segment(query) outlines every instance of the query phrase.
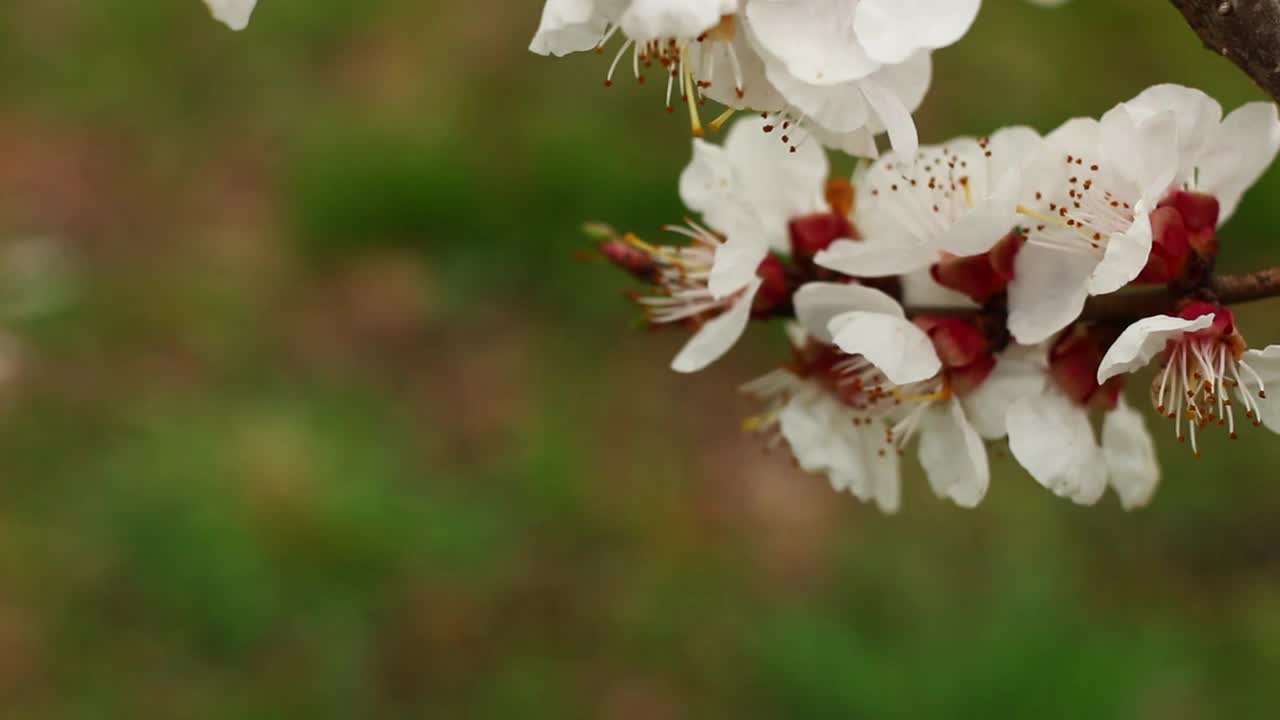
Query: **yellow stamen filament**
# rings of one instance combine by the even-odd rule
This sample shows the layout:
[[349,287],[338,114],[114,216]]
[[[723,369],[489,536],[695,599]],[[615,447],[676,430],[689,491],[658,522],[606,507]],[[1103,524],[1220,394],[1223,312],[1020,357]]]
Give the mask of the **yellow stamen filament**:
[[714,132],[719,132],[723,126],[737,111],[735,108],[729,108],[707,126]]
[[692,77],[692,73],[686,60],[687,46],[681,48],[680,58],[683,84],[685,89],[685,94],[690,114],[691,132],[694,137],[703,137],[705,133],[700,117],[697,94]]

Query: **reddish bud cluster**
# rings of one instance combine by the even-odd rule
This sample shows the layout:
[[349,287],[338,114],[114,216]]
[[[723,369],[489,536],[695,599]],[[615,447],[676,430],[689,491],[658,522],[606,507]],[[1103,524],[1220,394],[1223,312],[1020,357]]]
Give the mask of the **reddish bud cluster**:
[[1214,317],[1213,324],[1208,328],[1195,332],[1193,336],[1202,339],[1222,342],[1226,344],[1234,357],[1238,359],[1247,348],[1247,343],[1237,328],[1233,313],[1230,309],[1214,303],[1199,301],[1192,301],[1184,304],[1176,315],[1190,321],[1211,313]]
[[985,305],[1003,294],[1014,276],[1014,268],[1017,255],[1026,241],[1026,236],[1016,229],[1003,238],[987,253],[969,257],[949,257],[933,265],[930,270],[933,278],[938,284],[966,295],[977,303]]
[[836,178],[828,181],[825,190],[825,199],[831,211],[812,214],[792,219],[788,225],[792,257],[798,266],[808,271],[814,271],[813,258],[838,239],[861,240],[861,235],[850,220],[855,206],[855,188],[847,178]]
[[962,397],[975,389],[987,378],[995,367],[996,361],[991,342],[984,331],[971,319],[962,318],[921,316],[914,320],[915,324],[928,334],[942,363],[948,386],[953,393]]
[[597,243],[598,251],[609,261],[639,280],[651,284],[656,284],[659,279],[660,269],[653,256],[619,238],[611,238]]
[[1192,268],[1191,261],[1194,256],[1210,264],[1216,257],[1219,249],[1216,230],[1219,213],[1219,204],[1216,198],[1210,195],[1185,191],[1176,191],[1167,196],[1150,215],[1153,240],[1152,250],[1146,266],[1135,282],[1146,284],[1167,284],[1187,280]]
[[1052,346],[1049,353],[1050,374],[1065,393],[1079,405],[1107,410],[1115,408],[1123,391],[1126,375],[1120,375],[1099,386],[1097,382],[1097,374],[1106,350],[1115,339],[1114,332],[1101,327],[1082,323],[1069,327]]
[[753,313],[756,317],[765,318],[772,316],[778,309],[789,305],[795,289],[789,276],[788,269],[781,259],[771,253],[759,265],[756,272],[763,282],[755,297],[753,305]]

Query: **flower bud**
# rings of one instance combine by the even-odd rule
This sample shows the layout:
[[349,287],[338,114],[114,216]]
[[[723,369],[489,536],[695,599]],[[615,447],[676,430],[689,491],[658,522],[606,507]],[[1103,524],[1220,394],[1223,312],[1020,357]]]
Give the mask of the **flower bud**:
[[1019,230],[1013,230],[985,254],[968,257],[948,257],[930,267],[930,272],[936,283],[963,294],[983,306],[1005,292],[1014,275],[1014,263],[1018,253],[1025,242],[1025,237]]
[[1097,382],[1097,374],[1107,347],[1113,339],[1111,333],[1096,326],[1077,324],[1067,329],[1052,346],[1049,353],[1050,374],[1068,397],[1081,406],[1111,409],[1116,407],[1124,387],[1124,375],[1110,379],[1100,387]]
[[1160,204],[1160,208],[1170,207],[1176,209],[1181,216],[1188,234],[1188,242],[1198,255],[1207,261],[1215,259],[1219,248],[1216,236],[1216,229],[1220,213],[1219,202],[1216,197],[1203,193],[1184,191],[1176,191],[1169,194]]
[[659,267],[653,256],[621,238],[614,237],[610,239],[602,241],[597,244],[598,251],[610,262],[638,279],[648,283],[654,283],[658,282]]
[[1183,216],[1175,207],[1163,204],[1150,214],[1150,220],[1152,232],[1152,248],[1146,265],[1135,282],[1146,284],[1167,284],[1184,277],[1191,257],[1190,235]]
[[771,253],[761,262],[756,271],[756,275],[762,278],[763,282],[755,297],[753,305],[753,314],[759,317],[767,317],[790,302],[792,293],[792,284],[789,279],[786,265],[775,255]]

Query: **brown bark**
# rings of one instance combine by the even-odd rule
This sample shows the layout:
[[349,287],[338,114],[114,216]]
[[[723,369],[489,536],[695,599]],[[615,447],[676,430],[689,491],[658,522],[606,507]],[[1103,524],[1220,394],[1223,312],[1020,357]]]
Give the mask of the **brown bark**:
[[1234,62],[1276,101],[1280,102],[1280,0],[1171,0],[1203,42],[1206,47]]
[[[1216,276],[1208,283],[1208,287],[1185,294],[1176,294],[1164,287],[1124,292],[1090,298],[1081,316],[1080,320],[1129,323],[1145,317],[1176,312],[1180,299],[1197,297],[1227,305],[1233,305],[1280,296],[1280,267],[1245,274]],[[908,313],[912,315],[965,316],[980,314],[982,310],[933,307],[908,307]]]

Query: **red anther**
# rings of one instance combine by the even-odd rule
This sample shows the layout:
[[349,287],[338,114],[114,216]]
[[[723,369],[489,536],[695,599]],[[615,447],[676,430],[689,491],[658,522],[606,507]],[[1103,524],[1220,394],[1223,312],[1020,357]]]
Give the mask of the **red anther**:
[[1188,241],[1192,249],[1204,259],[1211,260],[1215,258],[1219,248],[1216,236],[1216,229],[1220,213],[1220,204],[1214,196],[1202,193],[1179,190],[1171,193],[1160,203],[1159,207],[1171,207],[1176,209],[1182,218],[1188,233]]

